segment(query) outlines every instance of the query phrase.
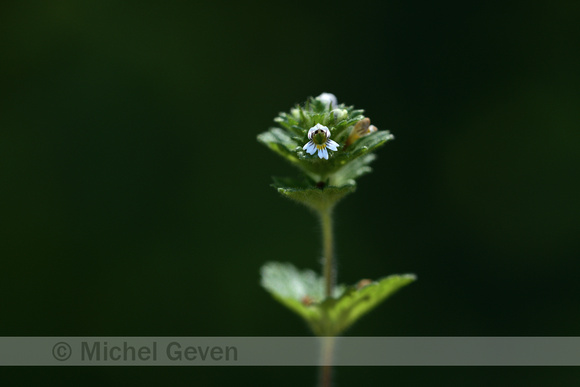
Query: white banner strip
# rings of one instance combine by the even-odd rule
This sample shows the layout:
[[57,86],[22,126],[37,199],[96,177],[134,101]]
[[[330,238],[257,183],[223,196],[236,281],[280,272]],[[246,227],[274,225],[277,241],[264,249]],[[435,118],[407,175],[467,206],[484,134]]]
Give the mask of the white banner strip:
[[305,337],[0,337],[0,365],[5,366],[316,366],[325,365],[348,366],[580,366],[580,337],[345,337],[327,338]]

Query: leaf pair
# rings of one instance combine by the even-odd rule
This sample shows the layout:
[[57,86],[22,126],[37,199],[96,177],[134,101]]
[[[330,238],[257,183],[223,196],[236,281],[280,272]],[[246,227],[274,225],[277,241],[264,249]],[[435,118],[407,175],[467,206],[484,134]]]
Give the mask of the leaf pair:
[[360,281],[358,285],[352,286],[339,285],[335,287],[332,298],[324,298],[324,280],[311,270],[300,271],[289,263],[268,262],[261,269],[261,284],[278,301],[302,317],[308,324],[314,333],[319,336],[335,336],[340,334],[365,314],[373,309],[398,290],[416,280],[415,276],[411,274],[399,275],[392,275],[373,282],[366,280]]

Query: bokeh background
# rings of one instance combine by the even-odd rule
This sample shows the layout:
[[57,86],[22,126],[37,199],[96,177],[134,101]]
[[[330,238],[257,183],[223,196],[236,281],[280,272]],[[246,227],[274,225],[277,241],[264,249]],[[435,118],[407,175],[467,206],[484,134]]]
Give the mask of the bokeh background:
[[[306,210],[278,196],[270,186],[270,175],[294,175],[294,169],[256,141],[256,135],[271,126],[277,113],[322,92],[332,92],[343,102],[363,108],[378,128],[391,130],[397,139],[379,150],[373,173],[360,179],[357,193],[344,200],[336,210],[336,241],[341,283],[411,271],[420,278],[346,332],[353,336],[580,336],[580,205],[579,201],[580,83],[580,4],[576,1],[529,2],[399,1],[316,2],[309,4],[275,2],[171,1],[3,2],[0,9],[0,336],[309,336],[305,323],[278,304],[259,286],[259,267],[268,260],[289,261],[299,267],[319,270],[320,236],[316,219]],[[20,384],[112,385],[117,384],[314,386],[315,368],[177,368],[59,368],[6,370],[5,380]],[[338,385],[482,385],[578,385],[580,371],[574,368],[402,368],[339,368]]]

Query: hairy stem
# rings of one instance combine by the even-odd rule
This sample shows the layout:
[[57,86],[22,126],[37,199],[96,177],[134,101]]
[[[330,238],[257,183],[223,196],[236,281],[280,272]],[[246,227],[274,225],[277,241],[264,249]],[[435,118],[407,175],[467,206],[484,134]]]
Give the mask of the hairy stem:
[[336,275],[334,265],[333,257],[334,253],[333,248],[333,239],[332,216],[332,208],[328,208],[321,211],[320,214],[322,227],[323,241],[323,254],[324,256],[323,273],[325,281],[325,295],[327,298],[332,296],[335,283],[335,279]]
[[[332,297],[335,285],[336,275],[334,256],[332,217],[333,206],[329,206],[319,210],[322,228],[323,250],[323,273],[325,284],[325,294],[326,298]],[[334,341],[334,337],[330,336],[322,337],[323,342],[322,357],[322,362],[320,380],[321,387],[332,387],[332,364]]]

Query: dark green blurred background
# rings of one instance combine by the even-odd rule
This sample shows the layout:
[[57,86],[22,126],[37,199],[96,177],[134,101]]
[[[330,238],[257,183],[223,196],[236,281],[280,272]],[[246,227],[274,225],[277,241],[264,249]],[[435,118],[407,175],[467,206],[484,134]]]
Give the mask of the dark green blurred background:
[[[269,186],[271,175],[292,175],[296,171],[256,141],[256,135],[270,126],[277,113],[322,92],[334,92],[341,101],[364,109],[378,128],[391,130],[397,139],[381,149],[372,174],[360,179],[358,192],[339,205],[335,219],[340,282],[349,283],[396,273],[416,272],[418,279],[347,332],[353,336],[580,336],[580,237],[579,169],[580,113],[580,2],[574,1],[532,2],[397,1],[315,2],[308,6],[278,2],[20,1],[0,5],[0,260],[0,336],[291,336],[310,335],[304,323],[277,303],[259,286],[259,267],[268,260],[289,261],[302,268],[319,269],[320,237],[316,219],[306,210],[282,198]],[[317,370],[289,368],[59,368],[5,373],[11,382],[111,385],[118,381],[167,385],[314,385]],[[341,368],[337,376],[340,385],[398,385],[515,385],[578,385],[580,372],[573,368]]]

